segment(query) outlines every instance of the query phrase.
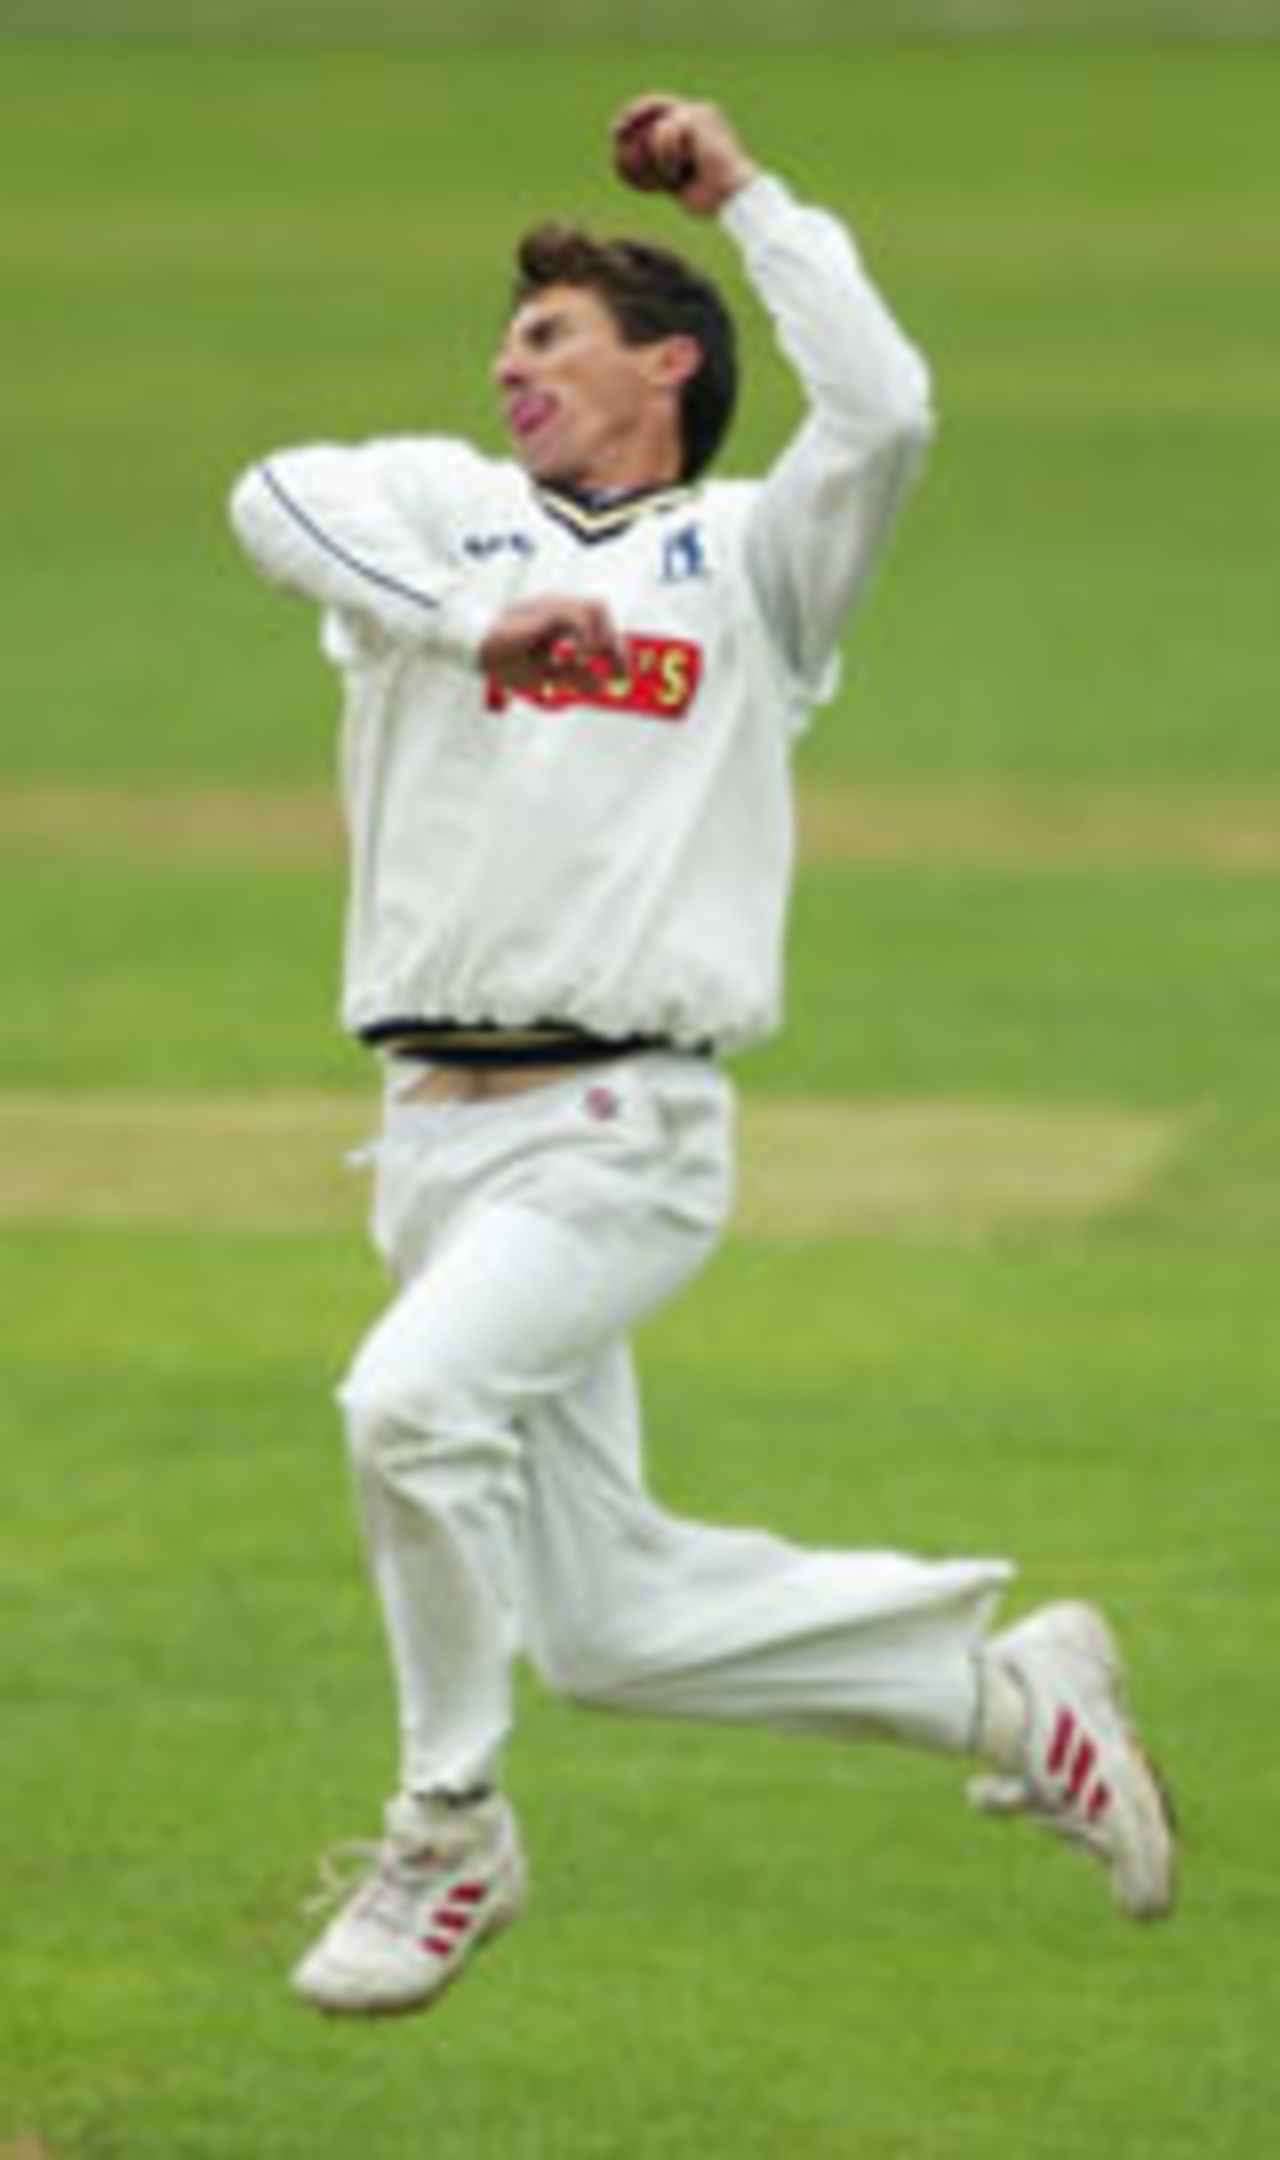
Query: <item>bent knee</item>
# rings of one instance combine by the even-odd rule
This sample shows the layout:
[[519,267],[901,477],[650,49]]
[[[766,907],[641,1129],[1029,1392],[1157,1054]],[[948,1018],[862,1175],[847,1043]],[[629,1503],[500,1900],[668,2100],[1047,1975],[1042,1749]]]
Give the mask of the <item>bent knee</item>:
[[423,1449],[454,1431],[464,1431],[476,1421],[470,1406],[427,1374],[408,1376],[382,1366],[375,1360],[358,1358],[338,1387],[337,1398],[343,1411],[351,1450],[358,1459],[376,1462],[410,1444]]
[[377,1458],[390,1443],[395,1434],[413,1428],[419,1421],[418,1411],[407,1388],[369,1362],[358,1358],[338,1385],[336,1397],[343,1414],[351,1451],[359,1458]]
[[507,1476],[519,1453],[518,1437],[508,1422],[480,1393],[467,1392],[423,1372],[409,1377],[379,1365],[376,1361],[358,1358],[336,1392],[344,1415],[349,1454],[358,1473],[389,1481],[434,1479],[444,1490],[458,1479],[469,1484],[478,1474]]

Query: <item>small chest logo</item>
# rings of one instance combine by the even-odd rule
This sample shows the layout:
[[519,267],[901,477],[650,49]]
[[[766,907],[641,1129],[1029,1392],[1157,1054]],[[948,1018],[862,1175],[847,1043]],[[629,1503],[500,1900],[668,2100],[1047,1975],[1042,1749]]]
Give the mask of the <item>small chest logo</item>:
[[680,528],[665,540],[662,553],[662,580],[667,583],[678,583],[707,578],[711,572],[702,529],[695,522]]
[[464,552],[474,560],[485,561],[502,554],[512,554],[521,558],[529,558],[536,552],[535,543],[530,535],[521,530],[467,535],[462,542]]

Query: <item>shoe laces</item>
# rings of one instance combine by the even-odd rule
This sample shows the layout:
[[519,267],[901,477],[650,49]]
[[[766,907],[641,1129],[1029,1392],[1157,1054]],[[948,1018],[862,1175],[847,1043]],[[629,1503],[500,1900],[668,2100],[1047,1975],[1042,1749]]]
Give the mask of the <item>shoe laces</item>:
[[302,1910],[308,1918],[320,1918],[347,1907],[354,1916],[375,1922],[399,1920],[408,1899],[420,1897],[431,1874],[449,1867],[448,1857],[429,1846],[410,1851],[400,1849],[390,1841],[350,1840],[334,1845],[319,1857],[319,1885],[304,1901]]

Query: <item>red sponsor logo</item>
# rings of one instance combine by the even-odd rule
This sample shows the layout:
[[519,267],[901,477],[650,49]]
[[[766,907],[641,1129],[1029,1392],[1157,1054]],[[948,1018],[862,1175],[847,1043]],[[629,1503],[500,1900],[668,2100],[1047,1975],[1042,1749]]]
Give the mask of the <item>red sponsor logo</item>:
[[585,706],[674,724],[687,718],[702,677],[703,657],[701,646],[686,640],[638,635],[625,637],[626,668],[618,671],[602,659],[595,668],[596,685],[586,692],[552,684],[515,692],[490,679],[485,700],[489,711],[502,714],[515,700],[552,713]]

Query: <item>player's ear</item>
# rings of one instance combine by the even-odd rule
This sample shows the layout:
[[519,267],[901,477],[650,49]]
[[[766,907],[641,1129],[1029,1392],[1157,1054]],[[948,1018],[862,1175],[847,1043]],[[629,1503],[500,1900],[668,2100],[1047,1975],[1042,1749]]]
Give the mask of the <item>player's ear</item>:
[[676,334],[660,340],[648,349],[652,378],[656,386],[667,389],[678,389],[691,379],[701,367],[703,358],[702,346],[696,338],[683,334]]

